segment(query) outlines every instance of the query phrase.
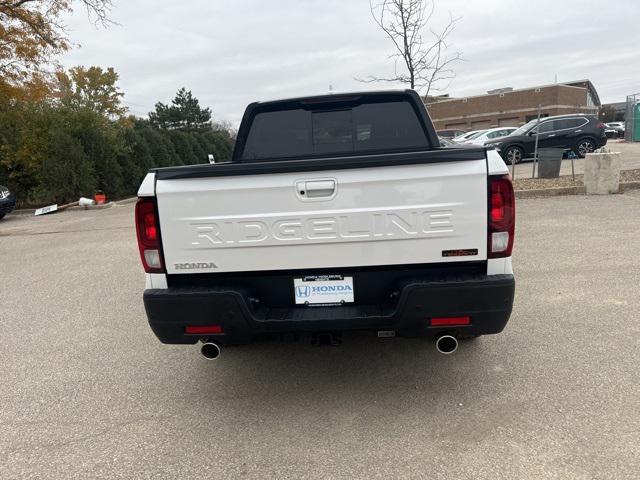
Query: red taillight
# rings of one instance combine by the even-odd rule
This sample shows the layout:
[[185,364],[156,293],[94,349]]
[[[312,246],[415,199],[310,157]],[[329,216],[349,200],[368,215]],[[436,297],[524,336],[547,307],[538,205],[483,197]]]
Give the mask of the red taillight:
[[146,213],[144,216],[145,233],[145,237],[151,241],[156,241],[157,238],[156,219],[155,213]]
[[491,176],[489,179],[489,203],[488,207],[489,211],[488,220],[488,258],[498,258],[511,256],[514,238],[515,220],[515,198],[512,183],[508,174],[504,176]]
[[165,273],[162,254],[160,234],[156,204],[154,198],[140,198],[136,205],[135,211],[136,227],[138,243],[141,258],[144,268],[147,273]]
[[448,326],[469,325],[471,322],[471,317],[467,316],[461,316],[457,317],[436,317],[430,319],[430,326]]
[[605,129],[606,127],[604,123],[598,123],[596,127],[596,128],[601,129]]
[[504,196],[499,192],[491,192],[491,220],[494,222],[499,222],[503,220],[505,214],[504,201]]
[[218,334],[223,333],[223,328],[219,325],[208,325],[204,326],[185,326],[185,334]]

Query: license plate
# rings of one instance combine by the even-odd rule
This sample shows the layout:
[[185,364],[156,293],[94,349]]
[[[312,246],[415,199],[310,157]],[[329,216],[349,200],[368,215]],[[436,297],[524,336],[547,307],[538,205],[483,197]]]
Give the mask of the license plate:
[[353,277],[344,277],[340,275],[325,275],[323,276],[309,276],[294,279],[294,287],[295,303],[312,305],[323,304],[331,304],[354,303]]

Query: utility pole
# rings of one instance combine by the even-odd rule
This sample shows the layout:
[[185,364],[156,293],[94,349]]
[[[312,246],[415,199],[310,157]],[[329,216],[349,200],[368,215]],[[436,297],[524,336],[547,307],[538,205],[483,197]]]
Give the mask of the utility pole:
[[538,109],[538,113],[536,127],[534,154],[534,158],[532,174],[532,178],[535,178],[536,165],[538,161],[538,151],[539,131],[539,127],[541,115],[541,104],[539,104]]

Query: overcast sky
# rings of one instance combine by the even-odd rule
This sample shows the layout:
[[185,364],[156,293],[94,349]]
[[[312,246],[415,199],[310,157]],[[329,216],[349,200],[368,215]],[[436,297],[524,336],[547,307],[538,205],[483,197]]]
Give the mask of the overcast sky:
[[[368,85],[357,82],[354,77],[390,74],[394,67],[388,57],[393,47],[371,19],[368,0],[216,0],[192,0],[177,2],[150,0],[115,0],[111,18],[120,24],[106,29],[96,29],[79,9],[68,21],[71,39],[81,46],[63,56],[65,66],[76,65],[114,67],[119,74],[125,103],[133,114],[145,115],[158,100],[168,103],[180,87],[190,88],[203,105],[212,107],[215,120],[227,120],[237,125],[247,104],[253,101],[309,94],[327,93],[331,84],[335,92],[403,86],[386,84]],[[577,0],[436,0],[436,12],[433,27],[442,26],[450,13],[462,17],[450,39],[452,51],[461,50],[466,60],[456,65],[457,77],[446,91],[453,96],[481,94],[490,89],[508,86],[519,88],[555,82],[587,78],[592,80],[603,102],[623,101],[627,94],[640,92],[640,0],[612,2]]]

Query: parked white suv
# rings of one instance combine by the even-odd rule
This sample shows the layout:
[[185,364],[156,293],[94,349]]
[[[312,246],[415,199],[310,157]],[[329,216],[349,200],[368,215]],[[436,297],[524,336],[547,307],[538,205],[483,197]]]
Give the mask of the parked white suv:
[[625,122],[611,122],[605,124],[605,135],[609,138],[624,138],[625,134]]
[[510,135],[514,131],[518,129],[514,127],[499,127],[486,130],[482,132],[478,135],[472,137],[462,143],[466,144],[475,145],[484,145],[487,141],[498,138],[504,137]]
[[475,137],[476,136],[478,136],[486,130],[474,130],[465,133],[456,137],[451,140],[458,143],[461,143],[467,140],[469,140]]
[[136,221],[140,255],[146,273],[145,308],[151,328],[162,342],[188,344],[203,341],[202,352],[207,358],[217,358],[222,345],[242,344],[264,337],[296,338],[308,334],[315,342],[339,343],[341,332],[349,330],[371,331],[381,337],[406,336],[433,336],[441,353],[452,353],[457,347],[457,339],[501,332],[511,313],[515,284],[511,263],[515,218],[514,193],[506,165],[495,149],[441,146],[420,96],[412,90],[357,93],[289,99],[248,105],[241,124],[231,162],[153,169],[145,178],[137,194]]

